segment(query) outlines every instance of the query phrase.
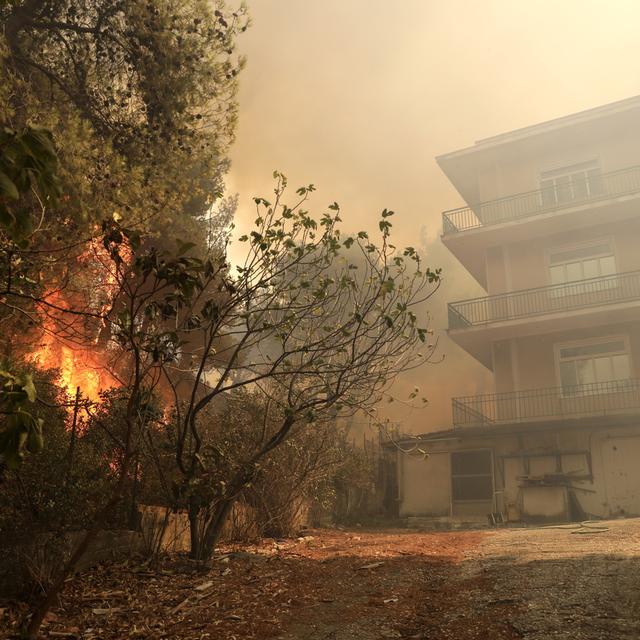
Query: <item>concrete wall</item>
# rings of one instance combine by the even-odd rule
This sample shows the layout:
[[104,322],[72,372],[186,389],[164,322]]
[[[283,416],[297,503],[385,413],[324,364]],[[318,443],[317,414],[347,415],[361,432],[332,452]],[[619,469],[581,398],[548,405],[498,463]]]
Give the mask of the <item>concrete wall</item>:
[[451,499],[451,486],[450,459],[448,453],[434,453],[425,459],[422,455],[404,454],[399,452],[398,463],[400,503],[399,510],[400,517],[422,515],[427,504],[431,516],[446,516],[450,515]]
[[640,219],[631,219],[623,222],[573,230],[569,233],[562,233],[540,238],[531,238],[526,241],[508,244],[498,247],[492,247],[486,251],[486,262],[488,289],[490,295],[551,285],[547,259],[549,249],[604,239],[611,240],[616,260],[617,273],[640,270],[640,253],[637,249],[637,240],[640,236]]
[[638,363],[640,363],[640,332],[636,323],[615,324],[615,316],[611,315],[611,323],[599,327],[580,329],[555,333],[520,337],[511,341],[511,347],[514,351],[517,387],[515,386],[511,362],[505,362],[504,358],[496,360],[496,387],[498,391],[509,390],[509,384],[514,388],[527,389],[547,388],[561,385],[556,368],[554,345],[569,342],[609,336],[628,336],[631,357],[632,377],[639,377]]
[[540,173],[552,169],[598,159],[603,173],[640,164],[640,131],[620,116],[608,122],[586,124],[556,130],[503,147],[493,156],[489,156],[477,170],[478,192],[482,202],[538,189]]
[[451,508],[450,451],[492,449],[494,462],[494,482],[497,506],[511,521],[530,520],[560,521],[568,518],[568,505],[564,491],[557,488],[523,489],[520,476],[560,472],[571,473],[575,496],[586,517],[610,517],[620,515],[640,515],[640,424],[629,426],[582,429],[558,429],[517,434],[513,433],[488,437],[470,437],[427,443],[422,446],[431,453],[426,459],[408,456],[399,452],[400,516],[450,517],[461,520],[484,518],[493,508],[488,504],[466,505],[462,508]]

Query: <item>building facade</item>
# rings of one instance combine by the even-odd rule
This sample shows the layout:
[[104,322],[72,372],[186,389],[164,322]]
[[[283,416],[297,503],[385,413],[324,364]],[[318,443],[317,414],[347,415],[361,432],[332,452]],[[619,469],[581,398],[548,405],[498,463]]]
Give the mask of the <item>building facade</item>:
[[476,142],[474,146],[437,157],[440,166],[467,205],[444,213],[442,242],[486,291],[486,296],[449,303],[449,337],[494,373],[495,393],[452,399],[452,427],[399,443],[408,452],[398,455],[400,515],[485,519],[489,513],[511,521],[560,520],[640,514],[640,96]]

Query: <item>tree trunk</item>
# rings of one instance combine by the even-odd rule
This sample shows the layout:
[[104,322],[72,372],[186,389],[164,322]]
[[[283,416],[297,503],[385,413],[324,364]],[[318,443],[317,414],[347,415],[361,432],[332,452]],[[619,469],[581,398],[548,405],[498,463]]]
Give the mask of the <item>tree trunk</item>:
[[228,519],[232,509],[236,501],[235,497],[226,499],[218,504],[213,515],[206,526],[200,548],[200,560],[205,561],[209,560],[213,555],[215,549],[220,539],[224,526]]
[[188,509],[188,514],[190,538],[190,558],[194,560],[199,560],[200,548],[199,517],[200,509],[195,499],[192,496],[189,500]]

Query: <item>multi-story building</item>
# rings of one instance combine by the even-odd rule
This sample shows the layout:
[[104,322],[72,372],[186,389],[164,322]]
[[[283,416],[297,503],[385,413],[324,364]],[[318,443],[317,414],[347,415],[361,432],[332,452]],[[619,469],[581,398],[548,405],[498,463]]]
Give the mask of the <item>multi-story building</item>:
[[453,427],[402,442],[402,447],[414,453],[399,455],[400,514],[466,519],[483,518],[492,513],[510,520],[563,519],[640,514],[640,96],[479,141],[470,147],[437,157],[438,163],[467,205],[444,213],[442,242],[486,291],[486,296],[449,303],[449,337],[494,373],[495,393],[452,399]]

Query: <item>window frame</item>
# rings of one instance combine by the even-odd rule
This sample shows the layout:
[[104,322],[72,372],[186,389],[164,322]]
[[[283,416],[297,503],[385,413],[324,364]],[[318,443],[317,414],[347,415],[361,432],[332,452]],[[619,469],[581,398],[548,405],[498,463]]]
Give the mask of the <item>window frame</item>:
[[[585,339],[556,343],[554,345],[554,356],[557,385],[561,390],[561,397],[566,398],[571,398],[577,396],[574,394],[566,393],[562,383],[560,367],[562,360],[560,356],[561,350],[566,348],[586,346],[607,342],[619,341],[623,341],[624,347],[624,351],[608,352],[611,355],[624,353],[628,357],[629,363],[629,376],[628,381],[635,378],[634,364],[630,344],[629,336],[626,334],[617,334],[619,335],[602,336]],[[619,380],[613,380],[604,382],[597,382],[594,384],[603,384],[616,382]],[[575,358],[573,361],[580,359],[595,359],[593,357]]]
[[[596,198],[599,194],[590,193],[584,198],[576,198],[573,194],[574,186],[571,177],[581,173],[585,175],[585,183],[589,190],[590,184],[587,172],[595,170],[599,172],[599,177],[603,176],[601,158],[597,156],[587,160],[581,160],[568,164],[553,166],[543,169],[538,169],[538,184],[540,192],[540,206],[544,209],[549,208],[551,209],[566,206],[570,206],[573,202],[577,204],[590,201]],[[558,190],[557,179],[565,177],[570,179],[569,187],[572,192],[572,197],[565,201],[558,199]],[[550,180],[553,181],[554,205],[545,202],[545,190],[549,187],[544,187],[542,183]],[[545,174],[556,174],[545,176]],[[578,169],[578,167],[583,167],[583,169]]]
[[[495,474],[494,451],[490,448],[474,448],[472,449],[461,449],[453,451],[449,451],[449,472],[451,504],[478,504],[490,502],[494,505],[495,499]],[[484,499],[463,499],[465,500],[456,499],[454,495],[454,477],[486,477],[489,475],[491,478],[491,497]],[[453,463],[452,456],[456,454],[473,453],[479,453],[488,451],[490,459],[490,474],[454,474],[453,471]]]
[[[611,277],[621,273],[618,263],[618,254],[614,236],[609,235],[578,242],[549,246],[545,250],[546,279],[549,286],[554,287],[558,287],[558,289],[553,291],[554,297],[570,296],[576,294],[572,293],[564,292],[561,287],[574,283],[602,278]],[[574,281],[567,281],[563,283],[553,283],[551,275],[551,268],[558,265],[552,263],[552,256],[558,253],[590,247],[594,247],[606,243],[609,247],[610,253],[595,254],[590,258],[586,258],[577,262],[583,263],[587,260],[597,258],[612,256],[614,261],[614,274],[601,275],[590,278],[584,278]],[[615,288],[618,284],[616,278],[612,278],[606,289]],[[571,264],[570,262],[558,263],[564,265]]]

